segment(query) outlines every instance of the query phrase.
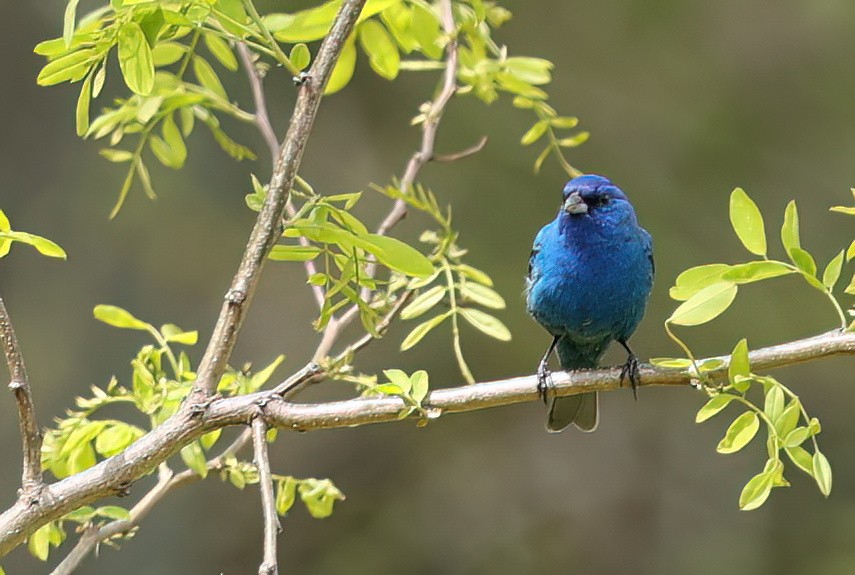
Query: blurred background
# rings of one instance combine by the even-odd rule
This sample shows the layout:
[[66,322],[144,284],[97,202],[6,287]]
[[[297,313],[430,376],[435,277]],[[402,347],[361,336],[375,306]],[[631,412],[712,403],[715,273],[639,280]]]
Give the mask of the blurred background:
[[[762,440],[729,457],[714,452],[727,421],[692,422],[705,397],[689,389],[643,389],[635,403],[629,391],[605,394],[598,433],[545,434],[543,406],[535,403],[442,418],[422,430],[409,423],[281,436],[272,448],[273,470],[299,477],[331,477],[347,497],[327,520],[313,520],[299,502],[282,524],[281,570],[292,573],[617,573],[842,574],[855,572],[855,460],[852,441],[853,369],[852,358],[830,360],[776,372],[824,423],[820,441],[834,468],[834,492],[825,501],[810,479],[794,469],[787,473],[793,487],[777,490],[757,512],[738,511],[739,490],[764,459]],[[727,221],[727,197],[733,186],[742,186],[759,202],[777,256],[777,231],[788,199],[799,199],[804,243],[824,264],[852,239],[852,219],[826,211],[831,204],[851,203],[850,186],[855,185],[855,71],[855,6],[844,0],[774,3],[751,0],[716,2],[507,1],[515,16],[496,36],[515,55],[541,56],[556,62],[551,102],[562,114],[577,115],[592,139],[568,155],[579,169],[608,175],[629,194],[656,245],[657,279],[646,318],[632,341],[642,358],[678,354],[661,327],[675,304],[666,293],[679,271],[696,264],[747,260]],[[34,80],[43,62],[30,51],[37,42],[60,35],[64,1],[1,2],[0,203],[15,228],[45,235],[68,250],[68,262],[48,260],[21,246],[0,263],[0,290],[15,320],[35,392],[40,423],[47,425],[93,384],[104,385],[113,374],[127,383],[130,359],[147,340],[139,333],[115,330],[93,320],[91,308],[100,303],[116,304],[155,324],[171,322],[209,335],[254,217],[244,204],[251,170],[266,181],[270,163],[254,130],[236,125],[237,137],[258,150],[259,162],[231,162],[201,129],[191,140],[188,166],[181,172],[153,169],[159,200],[151,202],[136,188],[115,222],[106,220],[124,174],[97,155],[98,145],[74,137],[75,85],[38,89]],[[517,143],[533,119],[504,100],[487,107],[469,97],[453,101],[438,135],[438,153],[456,152],[488,134],[486,150],[454,164],[428,165],[422,178],[453,210],[472,264],[489,271],[509,305],[499,316],[514,332],[513,343],[496,343],[466,327],[462,346],[479,381],[532,373],[549,337],[524,313],[522,281],[533,236],[555,214],[565,177],[551,159],[538,177],[531,170],[537,150]],[[213,477],[173,494],[153,511],[133,540],[87,560],[79,573],[254,573],[262,552],[258,489],[239,491]],[[354,85],[324,101],[301,172],[322,193],[351,192],[400,174],[420,135],[408,122],[431,93],[436,76],[409,76],[391,84],[372,74],[361,56]],[[787,278],[743,289],[731,311],[710,325],[686,331],[687,339],[700,354],[724,354],[744,335],[754,348],[811,335],[835,327],[835,313],[815,291]],[[299,264],[269,264],[232,362],[264,365],[281,352],[289,356],[279,378],[305,363],[318,341],[310,326],[312,305]],[[437,329],[415,350],[400,354],[396,347],[412,325],[399,325],[357,359],[359,370],[429,369],[433,387],[460,385],[447,330]],[[13,401],[0,401],[1,506],[12,504],[19,479],[19,441]],[[269,81],[272,116],[281,131],[293,105],[294,91],[285,81]],[[2,563],[9,574],[47,572],[70,544],[42,565],[20,548]],[[304,395],[306,401],[345,396],[352,390],[329,383]],[[387,204],[367,193],[358,215],[375,222]],[[238,73],[229,79],[230,96],[250,106],[245,80]],[[395,233],[413,239],[429,222],[412,216]],[[259,2],[262,12],[306,5]],[[137,498],[154,479],[145,477],[132,490]],[[616,364],[624,357],[613,350],[605,359]]]

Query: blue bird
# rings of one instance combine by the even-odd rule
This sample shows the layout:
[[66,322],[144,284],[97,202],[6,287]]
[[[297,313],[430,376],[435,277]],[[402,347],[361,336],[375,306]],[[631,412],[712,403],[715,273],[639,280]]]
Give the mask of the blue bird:
[[638,380],[638,361],[626,342],[642,319],[652,286],[654,271],[651,235],[638,224],[634,208],[622,190],[600,175],[583,175],[568,182],[563,191],[563,202],[556,218],[541,229],[534,240],[526,283],[527,312],[554,337],[538,368],[539,391],[549,406],[548,431],[557,433],[572,423],[582,431],[596,430],[598,418],[597,392],[548,399],[548,359],[556,347],[562,370],[595,368],[610,342],[617,340],[629,354],[621,374],[621,381],[628,377],[635,393]]

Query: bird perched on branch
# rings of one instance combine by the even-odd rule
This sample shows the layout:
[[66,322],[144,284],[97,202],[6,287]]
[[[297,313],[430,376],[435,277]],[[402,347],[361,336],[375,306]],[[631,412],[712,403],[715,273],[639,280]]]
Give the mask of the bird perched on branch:
[[654,267],[651,235],[638,225],[634,208],[622,190],[601,175],[583,175],[568,182],[563,191],[563,201],[556,218],[541,229],[535,239],[530,258],[526,287],[527,310],[554,338],[538,367],[539,392],[550,409],[546,428],[551,432],[560,431],[572,423],[582,431],[593,431],[598,425],[597,393],[589,393],[564,397],[549,397],[548,359],[556,348],[562,369],[595,368],[610,342],[617,340],[629,354],[620,379],[629,378],[634,394],[638,383],[638,361],[627,342],[642,318],[652,286]]

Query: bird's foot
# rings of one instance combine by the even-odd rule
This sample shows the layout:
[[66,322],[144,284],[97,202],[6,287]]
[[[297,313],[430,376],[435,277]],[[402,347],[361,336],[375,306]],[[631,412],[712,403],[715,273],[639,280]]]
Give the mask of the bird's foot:
[[553,383],[551,377],[551,371],[548,369],[546,361],[541,361],[537,370],[537,378],[538,382],[537,387],[538,394],[545,405],[549,405],[549,402],[553,393]]
[[624,380],[628,378],[632,389],[634,398],[637,400],[637,388],[639,385],[640,378],[638,358],[634,354],[630,352],[627,359],[626,363],[622,366],[620,376],[620,385],[623,386]]

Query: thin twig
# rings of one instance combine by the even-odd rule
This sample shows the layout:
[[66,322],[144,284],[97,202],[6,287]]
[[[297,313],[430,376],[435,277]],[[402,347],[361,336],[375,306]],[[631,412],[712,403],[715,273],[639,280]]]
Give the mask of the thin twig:
[[[413,153],[400,180],[400,188],[405,194],[413,186],[420,171],[433,158],[437,131],[446,106],[457,90],[456,78],[458,65],[458,43],[456,37],[456,30],[452,11],[451,0],[443,0],[439,3],[440,9],[440,18],[443,31],[449,38],[446,48],[446,61],[441,90],[430,104],[422,125],[422,138],[419,150]],[[314,355],[316,362],[328,355],[343,330],[358,314],[358,306],[354,305],[339,317],[330,319]],[[407,215],[407,203],[399,199],[394,202],[393,206],[376,230],[377,235],[385,235]],[[367,277],[373,278],[376,272],[377,263],[372,257],[366,266],[365,272]],[[370,292],[368,288],[362,288],[360,297],[364,300],[368,299]]]
[[267,256],[281,234],[281,224],[289,194],[294,182],[320,103],[323,91],[344,45],[352,30],[366,0],[346,0],[339,11],[328,35],[324,38],[308,75],[302,83],[286,137],[278,155],[264,204],[257,218],[238,270],[228,291],[212,336],[197,371],[197,379],[182,411],[197,415],[202,412],[226,367],[246,313],[252,301]]
[[[116,493],[120,487],[139,478],[204,433],[230,425],[245,425],[256,416],[261,405],[268,424],[297,430],[343,427],[373,423],[396,421],[404,403],[396,397],[366,398],[320,404],[296,404],[285,401],[275,391],[267,390],[246,395],[212,400],[207,410],[195,417],[186,414],[174,416],[128,447],[125,451],[81,472],[44,487],[48,494],[34,503],[18,500],[0,516],[0,556],[6,554],[42,525],[86,504]],[[422,404],[436,413],[465,412],[530,401],[540,401],[535,374],[527,376],[432,391]],[[749,355],[753,371],[761,373],[771,369],[837,355],[855,355],[855,332],[836,330],[813,337],[753,351]],[[555,395],[562,396],[597,391],[615,390],[621,388],[620,367],[594,370],[552,373]],[[684,371],[643,366],[640,373],[640,385],[688,386],[693,378]],[[729,356],[721,356],[722,367],[709,373],[716,380],[726,379]]]
[[[255,109],[255,123],[268,147],[272,160],[275,161],[279,154],[280,145],[269,117],[263,85],[263,79],[254,61],[252,51],[242,42],[237,45],[239,55],[251,87]],[[325,298],[323,288],[312,284],[311,289],[319,310],[323,307]],[[307,277],[314,276],[318,272],[313,260],[303,262]],[[286,201],[285,208],[285,213],[291,218],[295,217],[296,211],[289,195]],[[307,247],[311,244],[305,236],[300,236],[298,240],[301,246]]]
[[43,485],[43,478],[40,459],[41,455],[42,435],[37,423],[31,389],[24,362],[11,319],[1,296],[0,298],[0,336],[11,380],[8,387],[14,394],[18,410],[23,453],[22,474],[22,496],[26,498],[36,498]]
[[258,416],[253,420],[251,425],[255,458],[254,462],[258,470],[263,512],[264,536],[264,549],[263,560],[258,569],[259,575],[278,575],[277,547],[277,538],[278,532],[281,527],[277,518],[272,478],[268,454],[268,444],[266,439],[267,425],[262,417]]
[[455,153],[434,156],[433,160],[437,162],[451,162],[466,158],[479,152],[484,149],[488,141],[487,136],[482,136],[480,140],[475,145]]

